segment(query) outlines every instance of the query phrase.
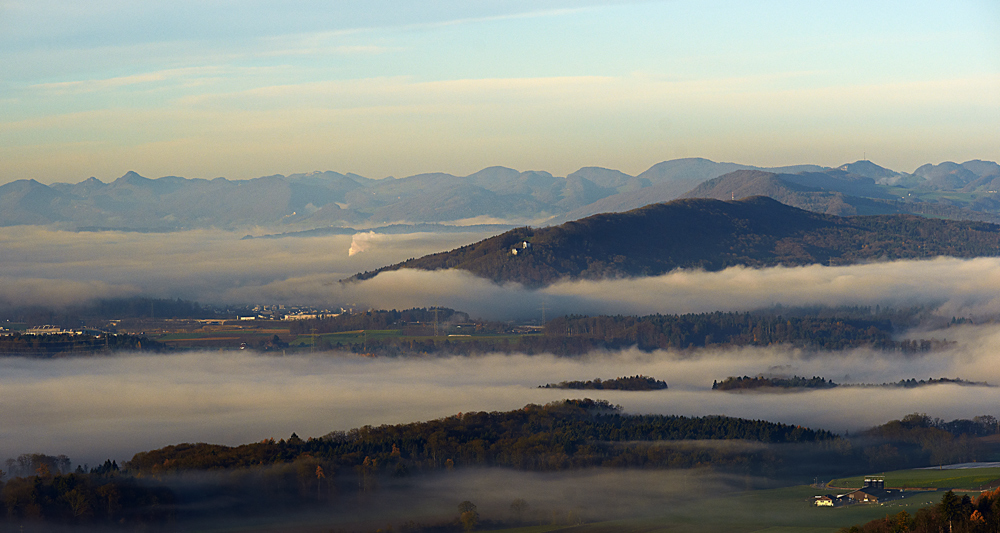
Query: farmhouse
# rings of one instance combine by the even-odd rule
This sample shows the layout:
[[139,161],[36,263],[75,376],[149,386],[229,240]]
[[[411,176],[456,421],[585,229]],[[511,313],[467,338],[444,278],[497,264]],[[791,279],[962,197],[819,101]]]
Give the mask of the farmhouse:
[[826,495],[822,496],[816,496],[814,501],[814,505],[818,507],[831,507],[835,506],[835,502],[834,498],[830,495]]
[[884,489],[885,485],[884,477],[878,476],[870,476],[865,478],[863,487],[844,496],[853,502],[875,504],[896,498],[901,494],[899,490]]
[[879,503],[891,499],[891,491],[870,487],[866,487],[847,494],[846,497],[857,503]]

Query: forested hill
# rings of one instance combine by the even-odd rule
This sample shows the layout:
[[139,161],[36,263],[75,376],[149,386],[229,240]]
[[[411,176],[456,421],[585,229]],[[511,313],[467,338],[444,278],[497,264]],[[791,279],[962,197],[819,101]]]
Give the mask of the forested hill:
[[572,468],[606,466],[688,467],[711,462],[703,449],[691,454],[655,453],[644,447],[640,455],[625,445],[668,441],[715,440],[741,440],[765,443],[806,443],[838,439],[836,435],[824,430],[764,421],[718,416],[695,417],[622,414],[619,408],[604,400],[583,399],[558,401],[542,406],[530,404],[521,409],[504,412],[473,412],[431,421],[390,426],[368,426],[304,441],[296,436],[276,442],[272,439],[236,447],[204,444],[183,444],[136,454],[126,467],[128,471],[154,475],[173,471],[241,468],[290,462],[306,457],[327,462],[327,471],[357,468],[388,469],[398,474],[456,466],[503,466],[529,470],[562,470]]
[[997,256],[1000,252],[1000,226],[977,222],[928,219],[913,215],[887,215],[844,217],[819,214],[784,205],[772,199],[758,196],[735,201],[704,199],[685,199],[648,206],[623,213],[600,214],[549,228],[518,228],[497,236],[447,252],[437,253],[353,276],[350,280],[366,280],[381,272],[406,268],[429,270],[458,268],[497,282],[517,282],[536,287],[547,285],[562,278],[589,279],[657,275],[679,268],[717,270],[736,265],[759,267],[780,265],[845,264],[875,260],[911,258]]

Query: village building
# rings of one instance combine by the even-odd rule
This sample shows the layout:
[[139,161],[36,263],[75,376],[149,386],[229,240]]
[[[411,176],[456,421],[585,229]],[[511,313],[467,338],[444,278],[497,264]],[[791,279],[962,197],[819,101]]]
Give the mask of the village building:
[[43,325],[39,326],[35,326],[24,331],[24,335],[58,335],[62,334],[79,335],[83,333],[82,331],[66,330],[58,326],[50,325]]
[[816,496],[814,501],[814,505],[818,507],[831,507],[835,506],[835,499],[830,495],[825,495],[823,496]]
[[878,504],[899,497],[902,492],[899,490],[885,489],[885,484],[884,477],[880,476],[869,476],[864,479],[863,487],[843,496],[856,503]]

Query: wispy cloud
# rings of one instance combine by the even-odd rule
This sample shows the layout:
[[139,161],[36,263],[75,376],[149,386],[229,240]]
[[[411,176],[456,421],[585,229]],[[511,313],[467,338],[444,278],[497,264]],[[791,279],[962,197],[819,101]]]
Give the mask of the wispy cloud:
[[217,78],[227,73],[231,73],[235,69],[211,66],[171,69],[103,79],[79,80],[31,85],[32,89],[48,91],[65,94],[72,93],[94,92],[136,85],[142,85],[174,80],[189,80],[211,78]]

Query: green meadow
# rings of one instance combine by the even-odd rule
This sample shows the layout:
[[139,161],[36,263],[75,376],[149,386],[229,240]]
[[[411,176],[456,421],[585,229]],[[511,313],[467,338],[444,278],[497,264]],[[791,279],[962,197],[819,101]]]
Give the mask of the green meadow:
[[[949,489],[977,491],[996,487],[1000,482],[1000,468],[982,468],[978,469],[947,470],[943,469],[916,469],[887,472],[879,475],[884,475],[886,488],[895,488],[912,489],[916,488]],[[833,480],[829,484],[833,487],[861,488],[865,476],[853,476]]]
[[575,533],[652,533],[656,532],[689,533],[834,533],[840,529],[904,511],[913,514],[920,508],[939,501],[941,494],[932,492],[910,493],[905,498],[880,505],[856,505],[832,508],[822,508],[812,505],[813,496],[832,492],[808,486],[795,486],[783,488],[751,491],[692,499],[676,506],[665,506],[661,513],[641,518],[572,525],[553,525],[503,530],[509,533],[539,533],[551,531],[571,531]]

